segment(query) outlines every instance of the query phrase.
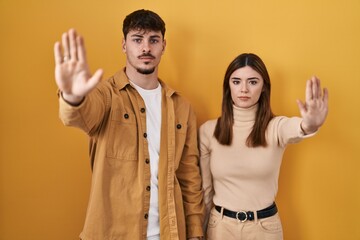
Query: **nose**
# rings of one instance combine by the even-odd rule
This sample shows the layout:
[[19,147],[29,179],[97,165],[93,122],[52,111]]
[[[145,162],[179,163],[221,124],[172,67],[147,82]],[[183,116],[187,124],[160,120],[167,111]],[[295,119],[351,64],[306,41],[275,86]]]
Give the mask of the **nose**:
[[150,44],[146,41],[144,41],[142,47],[142,51],[143,53],[147,53],[150,52]]
[[240,85],[240,91],[243,93],[247,93],[248,91],[248,87],[246,81],[242,81]]

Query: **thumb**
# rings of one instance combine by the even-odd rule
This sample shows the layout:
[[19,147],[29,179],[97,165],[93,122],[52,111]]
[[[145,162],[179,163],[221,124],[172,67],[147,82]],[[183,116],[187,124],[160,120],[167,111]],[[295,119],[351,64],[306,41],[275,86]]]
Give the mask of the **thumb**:
[[100,82],[103,75],[103,71],[102,69],[98,69],[93,75],[87,82],[88,89],[92,89],[96,87],[96,85]]
[[303,115],[306,111],[306,109],[307,111],[306,106],[301,100],[297,99],[296,101],[300,111],[301,115]]

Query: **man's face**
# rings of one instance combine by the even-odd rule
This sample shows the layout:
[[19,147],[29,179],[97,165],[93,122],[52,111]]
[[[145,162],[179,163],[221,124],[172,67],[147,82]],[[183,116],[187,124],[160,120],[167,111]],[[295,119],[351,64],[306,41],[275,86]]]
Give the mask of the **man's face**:
[[154,72],[160,62],[163,53],[165,49],[166,43],[160,31],[130,30],[123,42],[123,50],[127,57],[127,62],[126,67],[134,68],[138,72],[142,74],[150,74]]

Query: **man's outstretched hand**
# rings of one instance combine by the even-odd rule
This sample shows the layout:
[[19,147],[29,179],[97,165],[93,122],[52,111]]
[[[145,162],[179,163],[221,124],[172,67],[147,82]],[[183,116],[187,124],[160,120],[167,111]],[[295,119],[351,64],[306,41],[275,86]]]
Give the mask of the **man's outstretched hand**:
[[103,73],[102,69],[98,69],[92,76],[90,72],[86,57],[86,52],[83,38],[76,33],[75,29],[71,29],[67,32],[63,33],[61,42],[56,42],[54,46],[55,66],[55,78],[57,85],[61,92],[64,99],[68,102],[75,105],[81,102],[83,99],[101,80]]

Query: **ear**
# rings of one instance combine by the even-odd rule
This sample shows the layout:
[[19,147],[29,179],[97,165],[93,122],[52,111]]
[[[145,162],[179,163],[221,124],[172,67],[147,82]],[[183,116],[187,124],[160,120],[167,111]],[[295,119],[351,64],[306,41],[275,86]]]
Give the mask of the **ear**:
[[164,38],[163,43],[162,50],[162,54],[164,54],[166,46],[166,41]]
[[125,54],[126,52],[126,41],[123,37],[122,44],[122,49]]

